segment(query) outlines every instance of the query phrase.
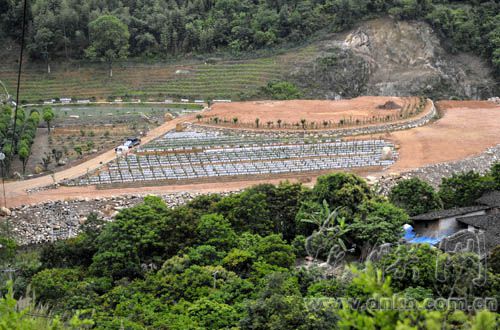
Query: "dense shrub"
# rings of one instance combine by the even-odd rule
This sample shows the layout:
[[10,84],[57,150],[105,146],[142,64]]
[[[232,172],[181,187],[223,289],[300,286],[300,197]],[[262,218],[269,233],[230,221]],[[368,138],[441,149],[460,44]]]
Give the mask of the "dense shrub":
[[[24,281],[23,288],[30,282],[37,301],[47,305],[69,325],[77,319],[90,318],[97,328],[211,329],[230,328],[253,329],[321,329],[367,327],[396,329],[400,323],[418,329],[427,329],[430,321],[436,321],[440,328],[460,324],[468,328],[495,329],[497,314],[486,312],[468,313],[419,309],[365,309],[368,299],[386,298],[397,302],[402,297],[415,299],[419,303],[431,297],[494,297],[500,292],[500,276],[489,272],[476,255],[459,253],[451,255],[425,245],[392,247],[387,254],[381,253],[374,263],[361,261],[369,251],[383,243],[396,243],[400,239],[402,226],[409,218],[405,212],[371,191],[362,179],[349,174],[333,174],[319,178],[315,187],[310,191],[296,184],[260,185],[226,197],[214,196],[200,197],[185,205],[169,209],[160,197],[147,196],[141,204],[120,211],[114,222],[104,223],[92,215],[77,238],[48,244],[40,253],[41,265],[22,267],[17,255],[11,262],[24,273],[14,275]],[[303,257],[310,252],[306,247],[309,237],[325,238],[327,248],[339,247],[344,254],[337,268],[325,267],[327,253],[318,253],[314,262]],[[302,215],[310,220],[311,228],[297,226]],[[13,309],[7,315],[0,299],[1,316],[18,317]],[[494,251],[490,270],[496,270]],[[487,275],[487,282],[480,282],[482,273]],[[342,304],[337,304],[331,298],[341,298]]]
[[429,184],[417,178],[414,178],[400,181],[396,186],[391,189],[389,196],[390,201],[397,206],[403,208],[411,216],[425,213],[442,208],[442,203],[438,195]]

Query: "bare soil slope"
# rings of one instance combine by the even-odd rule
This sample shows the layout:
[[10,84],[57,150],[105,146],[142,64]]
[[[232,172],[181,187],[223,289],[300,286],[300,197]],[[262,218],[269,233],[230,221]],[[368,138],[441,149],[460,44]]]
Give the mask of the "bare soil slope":
[[212,110],[205,116],[231,119],[238,118],[238,122],[243,123],[253,123],[257,117],[264,126],[267,121],[271,121],[274,123],[278,120],[290,123],[298,123],[301,119],[305,119],[309,122],[314,122],[331,121],[337,123],[340,119],[352,118],[352,120],[361,119],[369,119],[373,117],[383,117],[387,115],[395,115],[399,111],[396,109],[380,109],[379,106],[383,106],[387,101],[392,101],[401,106],[401,107],[410,100],[397,97],[373,97],[365,96],[349,100],[328,101],[326,100],[301,100],[279,101],[264,101],[221,103],[214,104],[211,108]]
[[317,98],[341,96],[350,97],[361,95],[427,95],[434,99],[448,99],[453,97],[466,98],[486,98],[496,94],[494,80],[490,69],[484,61],[470,54],[451,54],[445,50],[437,35],[427,23],[421,22],[397,21],[388,18],[372,20],[362,23],[356,28],[346,33],[335,35],[330,39],[319,44],[320,51],[305,64],[293,71],[290,76],[308,91],[308,96]]
[[437,103],[438,108],[443,112],[443,117],[435,122],[429,125],[409,130],[391,133],[391,137],[400,147],[398,160],[390,169],[393,173],[432,164],[458,160],[480,153],[489,147],[500,144],[500,105],[484,101],[442,101]]

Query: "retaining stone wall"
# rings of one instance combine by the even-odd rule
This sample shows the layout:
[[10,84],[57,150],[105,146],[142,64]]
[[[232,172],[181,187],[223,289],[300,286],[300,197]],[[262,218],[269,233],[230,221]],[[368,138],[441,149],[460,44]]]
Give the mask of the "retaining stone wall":
[[[341,137],[382,133],[393,131],[404,130],[418,127],[426,124],[437,116],[437,111],[432,100],[428,99],[426,100],[431,103],[431,109],[428,114],[420,118],[411,119],[407,121],[403,122],[390,123],[381,125],[362,127],[358,127],[343,129],[328,130],[302,131],[304,132],[284,131],[274,130],[274,135],[278,132],[282,134],[289,134],[293,135],[302,134],[326,134]],[[209,127],[193,123],[193,126],[199,129],[204,129],[223,132],[229,134],[239,130],[238,129],[234,129],[219,127]],[[264,133],[267,131],[261,130],[255,130],[255,132]]]

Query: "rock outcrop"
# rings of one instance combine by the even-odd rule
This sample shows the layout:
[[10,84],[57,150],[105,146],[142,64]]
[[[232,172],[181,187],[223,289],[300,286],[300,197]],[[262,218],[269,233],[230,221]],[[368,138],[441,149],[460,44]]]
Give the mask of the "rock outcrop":
[[336,35],[332,38],[318,43],[319,52],[304,63],[300,64],[290,75],[289,79],[293,80],[306,91],[307,97],[318,98],[342,98],[363,95],[424,95],[436,99],[462,98],[483,99],[496,95],[495,84],[491,71],[486,62],[471,54],[451,54],[447,52],[438,36],[429,25],[423,22],[395,21],[387,18],[368,21],[348,32]]

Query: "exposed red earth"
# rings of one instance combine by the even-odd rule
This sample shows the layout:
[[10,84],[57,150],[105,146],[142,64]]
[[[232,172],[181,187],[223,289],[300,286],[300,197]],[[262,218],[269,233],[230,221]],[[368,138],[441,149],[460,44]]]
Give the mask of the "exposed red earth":
[[[250,123],[252,126],[258,117],[261,127],[266,127],[267,122],[273,122],[273,128],[277,128],[277,122],[282,121],[281,128],[286,124],[291,125],[300,123],[302,119],[306,119],[308,123],[317,123],[321,128],[324,121],[337,124],[342,120],[349,120],[355,123],[357,119],[361,122],[374,118],[384,118],[387,116],[396,116],[402,107],[414,108],[419,102],[417,97],[406,98],[396,97],[372,96],[365,96],[352,99],[332,101],[333,100],[298,100],[276,101],[257,101],[222,103],[216,103],[211,106],[211,110],[204,115],[204,120],[200,122],[204,125],[209,118],[217,118],[223,121],[224,119],[236,128],[247,128]],[[387,109],[383,107],[388,102],[399,107]],[[237,124],[232,124],[233,118],[237,118]]]
[[[424,126],[412,129],[384,134],[384,138],[394,141],[399,148],[399,158],[396,163],[383,173],[377,172],[357,171],[361,175],[373,175],[400,172],[430,164],[459,160],[482,152],[489,147],[500,144],[500,106],[491,102],[481,101],[440,101],[436,103],[442,115],[439,119]],[[87,197],[104,197],[125,194],[151,193],[156,194],[180,191],[197,192],[217,192],[240,189],[257,183],[268,182],[275,183],[280,182],[281,178],[274,178],[254,180],[244,178],[221,182],[179,185],[167,185],[161,186],[112,189],[97,189],[93,187],[63,187],[40,191],[29,195],[25,190],[52,184],[54,179],[48,175],[41,177],[24,181],[10,182],[5,183],[8,208],[26,204],[39,203],[44,201],[69,199]],[[115,151],[111,150],[95,158],[73,167],[55,174],[56,182],[65,178],[74,178],[87,173],[87,171],[99,167],[101,163],[110,162],[115,156]],[[195,115],[191,114],[166,123],[149,132],[142,142],[145,143],[157,137],[174,128],[177,123],[188,121],[195,121]],[[299,181],[313,183],[318,173],[304,173],[296,175]],[[370,103],[375,106],[385,103],[378,101]]]

